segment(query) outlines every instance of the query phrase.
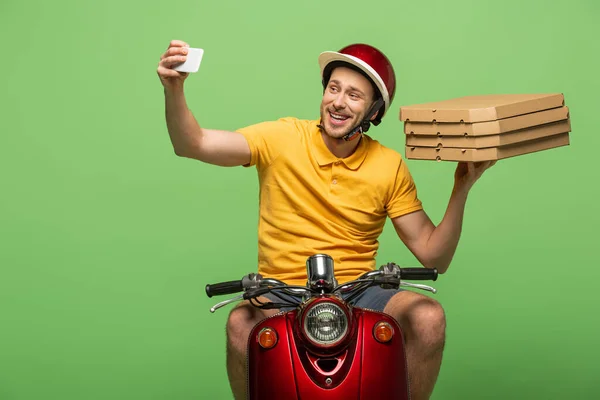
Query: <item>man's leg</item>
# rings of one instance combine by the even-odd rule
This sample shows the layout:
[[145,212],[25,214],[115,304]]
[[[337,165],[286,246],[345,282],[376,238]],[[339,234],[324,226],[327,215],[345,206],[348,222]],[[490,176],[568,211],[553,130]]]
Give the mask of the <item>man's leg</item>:
[[446,319],[443,309],[439,303],[427,296],[410,291],[403,291],[393,295],[383,311],[396,319],[404,332],[406,344],[406,351],[411,392],[411,400],[429,399],[432,393],[440,370],[445,340]]
[[[246,363],[247,343],[250,332],[255,325],[268,316],[276,314],[280,310],[262,310],[253,306],[249,302],[245,301],[238,304],[231,312],[228,319],[226,328],[227,334],[227,370],[231,388],[235,399],[240,400],[246,399]],[[264,302],[268,302],[270,300],[260,297],[258,299]]]

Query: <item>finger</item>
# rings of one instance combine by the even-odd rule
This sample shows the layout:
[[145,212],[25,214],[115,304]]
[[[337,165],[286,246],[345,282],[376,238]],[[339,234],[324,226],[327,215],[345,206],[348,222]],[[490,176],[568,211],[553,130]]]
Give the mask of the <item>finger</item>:
[[486,169],[488,164],[488,161],[484,161],[477,163],[476,168],[476,169],[478,172]]
[[475,173],[475,167],[474,162],[468,162],[467,165],[468,173],[472,175],[473,174]]
[[168,68],[163,67],[159,67],[157,70],[158,75],[162,78],[176,78],[185,77],[189,74],[181,72]]
[[187,55],[188,53],[188,48],[186,47],[171,47],[167,49],[167,51],[162,54],[160,59],[162,60],[166,58],[171,56],[182,55]]
[[478,162],[477,171],[480,173],[482,173],[492,165],[492,161],[484,161],[479,163]]
[[482,169],[482,171],[484,171],[488,169],[493,165],[493,161],[491,160],[486,162],[485,163],[485,164]]
[[188,45],[185,41],[177,40],[172,40],[169,45],[169,48],[174,47],[189,47],[189,43]]
[[188,47],[170,47],[165,53],[166,56],[183,55],[187,55],[189,50],[188,51]]
[[161,60],[160,65],[164,66],[162,67],[170,68],[175,65],[178,64],[185,62],[187,58],[187,56],[170,56]]

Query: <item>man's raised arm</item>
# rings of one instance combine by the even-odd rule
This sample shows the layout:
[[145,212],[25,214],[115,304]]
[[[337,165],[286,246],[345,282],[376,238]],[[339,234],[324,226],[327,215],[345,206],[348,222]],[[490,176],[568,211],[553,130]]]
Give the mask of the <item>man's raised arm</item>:
[[189,46],[183,41],[171,41],[167,50],[161,57],[157,72],[164,87],[166,122],[171,141],[175,152],[178,156],[195,159],[211,164],[223,166],[236,166],[248,164],[251,158],[250,148],[244,136],[235,132],[202,128],[199,124],[187,105],[184,92],[184,83],[189,74],[180,72],[173,69],[174,66],[185,61]]

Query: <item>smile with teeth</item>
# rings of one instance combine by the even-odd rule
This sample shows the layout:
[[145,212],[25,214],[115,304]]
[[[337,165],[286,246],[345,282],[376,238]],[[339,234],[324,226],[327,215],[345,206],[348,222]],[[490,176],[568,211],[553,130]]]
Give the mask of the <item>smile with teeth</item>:
[[329,113],[332,119],[336,121],[342,122],[348,119],[350,117],[348,116],[347,116],[331,112]]

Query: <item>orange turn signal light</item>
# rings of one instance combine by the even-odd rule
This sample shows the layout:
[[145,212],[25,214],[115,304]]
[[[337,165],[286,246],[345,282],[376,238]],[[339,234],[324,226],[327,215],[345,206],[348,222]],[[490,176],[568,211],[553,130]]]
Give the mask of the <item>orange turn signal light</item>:
[[373,333],[376,340],[382,343],[387,343],[393,338],[394,332],[393,327],[389,323],[384,321],[380,321],[375,325]]
[[268,349],[274,347],[277,342],[277,335],[274,329],[266,327],[262,329],[258,334],[258,341],[261,347]]

